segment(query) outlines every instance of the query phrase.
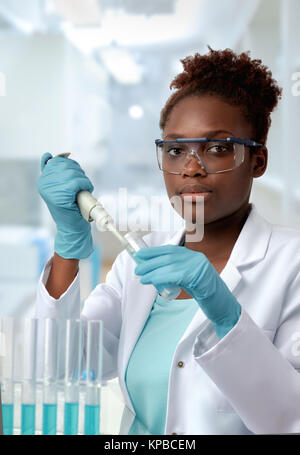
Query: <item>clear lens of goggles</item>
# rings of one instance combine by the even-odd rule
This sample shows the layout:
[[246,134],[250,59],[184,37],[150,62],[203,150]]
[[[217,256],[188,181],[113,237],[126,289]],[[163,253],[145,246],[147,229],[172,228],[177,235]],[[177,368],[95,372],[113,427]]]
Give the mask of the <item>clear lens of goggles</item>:
[[200,166],[204,168],[207,173],[217,173],[231,170],[239,166],[244,161],[244,145],[236,143],[216,142],[192,143],[179,143],[166,141],[159,144],[158,143],[156,148],[159,167],[162,170],[171,173],[180,173],[185,169],[189,162],[192,154],[198,161]]

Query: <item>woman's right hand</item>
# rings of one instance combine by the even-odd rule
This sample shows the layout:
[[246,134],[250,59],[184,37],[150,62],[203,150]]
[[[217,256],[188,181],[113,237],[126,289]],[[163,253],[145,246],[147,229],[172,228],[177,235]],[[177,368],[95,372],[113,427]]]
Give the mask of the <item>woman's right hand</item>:
[[83,259],[88,257],[93,251],[93,244],[90,223],[83,218],[79,210],[76,200],[77,193],[83,189],[93,193],[94,187],[78,163],[71,159],[61,156],[57,156],[53,158],[51,154],[45,153],[41,159],[41,174],[38,180],[38,189],[39,193],[45,202],[57,227],[57,233],[55,239],[54,250],[60,256],[66,259]]

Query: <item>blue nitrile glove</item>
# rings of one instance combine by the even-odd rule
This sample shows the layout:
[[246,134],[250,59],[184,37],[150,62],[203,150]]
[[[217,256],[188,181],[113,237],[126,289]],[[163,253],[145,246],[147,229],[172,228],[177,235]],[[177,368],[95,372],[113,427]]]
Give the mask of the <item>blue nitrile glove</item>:
[[94,188],[92,184],[76,161],[60,156],[52,158],[52,154],[46,153],[41,157],[41,174],[38,181],[38,190],[41,196],[46,203],[57,228],[57,233],[55,239],[54,250],[60,256],[67,259],[83,259],[88,257],[93,251],[93,243],[90,223],[83,218],[76,202],[76,196],[79,191],[84,190],[92,192]]
[[174,245],[166,245],[155,247],[143,248],[134,254],[140,262],[136,267],[134,272],[138,275],[142,275],[140,282],[144,284],[153,284],[156,288],[178,286],[183,289],[196,300],[205,314],[213,323],[218,337],[221,338],[227,334],[238,321],[241,311],[240,305],[212,265],[203,253],[194,251],[182,246]]

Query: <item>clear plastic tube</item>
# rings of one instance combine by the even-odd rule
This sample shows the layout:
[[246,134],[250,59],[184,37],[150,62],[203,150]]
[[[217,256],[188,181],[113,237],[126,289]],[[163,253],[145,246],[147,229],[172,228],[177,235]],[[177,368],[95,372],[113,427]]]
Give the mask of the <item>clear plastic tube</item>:
[[85,396],[84,419],[84,435],[96,435],[100,434],[100,397],[101,389],[102,367],[102,321],[88,320],[86,328],[86,359],[85,380]]
[[76,435],[78,431],[79,401],[79,378],[81,355],[81,321],[68,319],[66,323],[65,353],[64,384],[64,395],[65,399],[64,408],[64,435]]
[[3,430],[5,435],[12,435],[14,431],[14,384],[13,375],[14,343],[14,319],[9,317],[5,317],[0,319],[0,377],[2,408]]
[[21,392],[21,435],[35,435],[35,430],[36,399],[36,357],[37,335],[37,319],[31,319],[27,318],[22,321],[23,362],[22,369]]
[[1,383],[0,385],[0,436],[3,435],[3,427],[2,412],[2,406],[1,391]]
[[43,414],[42,433],[45,435],[56,435],[57,411],[57,389],[58,357],[58,320],[52,319],[45,319],[44,357],[43,388]]
[[[126,247],[127,250],[131,255],[136,262],[138,262],[135,257],[134,254],[136,252],[141,248],[147,248],[148,246],[144,241],[138,232],[130,232],[124,235],[124,236],[127,241],[128,241],[129,247]],[[174,287],[172,288],[164,288],[163,290],[159,291],[159,293],[164,299],[168,300],[172,300],[177,298],[181,291],[181,287]]]

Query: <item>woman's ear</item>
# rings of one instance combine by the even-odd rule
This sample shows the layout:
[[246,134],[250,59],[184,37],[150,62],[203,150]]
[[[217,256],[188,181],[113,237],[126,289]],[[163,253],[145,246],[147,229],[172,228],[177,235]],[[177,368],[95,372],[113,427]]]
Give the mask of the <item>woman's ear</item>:
[[262,176],[265,172],[267,167],[268,157],[268,150],[266,146],[262,146],[252,152],[252,167],[253,173],[252,171],[253,178],[256,178]]

